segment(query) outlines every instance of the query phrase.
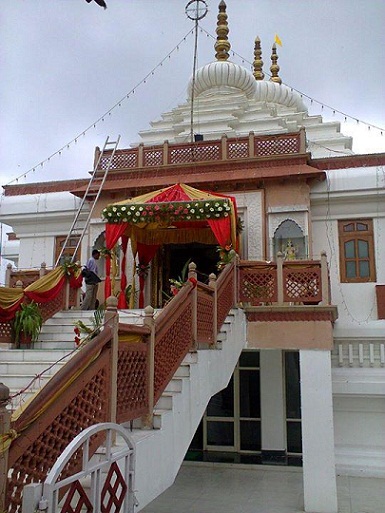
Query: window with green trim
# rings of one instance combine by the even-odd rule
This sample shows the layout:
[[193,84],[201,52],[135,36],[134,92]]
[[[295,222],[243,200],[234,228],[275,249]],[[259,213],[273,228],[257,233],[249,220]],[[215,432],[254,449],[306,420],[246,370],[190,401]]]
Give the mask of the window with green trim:
[[351,283],[362,282],[371,282],[376,281],[375,268],[373,230],[373,223],[371,219],[360,219],[358,220],[351,220],[339,221],[339,237],[340,259],[340,268],[341,282]]

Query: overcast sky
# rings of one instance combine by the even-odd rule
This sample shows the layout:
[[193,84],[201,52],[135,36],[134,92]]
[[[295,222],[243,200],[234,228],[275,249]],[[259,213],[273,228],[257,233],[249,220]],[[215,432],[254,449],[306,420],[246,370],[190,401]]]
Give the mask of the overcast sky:
[[[85,177],[92,166],[95,146],[102,146],[107,136],[122,136],[121,148],[139,140],[137,132],[148,128],[150,122],[186,99],[186,88],[192,72],[194,39],[192,33],[161,67],[155,68],[194,26],[184,13],[187,0],[106,0],[109,8],[105,11],[94,2],[89,4],[84,0],[1,0],[0,97],[1,115],[0,184],[6,184],[46,159],[90,126],[127,94],[155,67],[154,73],[114,110],[59,156],[54,157],[17,182]],[[245,67],[253,58],[254,39],[257,35],[261,37],[265,72],[269,72],[271,48],[276,33],[284,44],[278,51],[281,77],[286,84],[321,102],[360,120],[385,128],[385,60],[383,56],[385,45],[385,0],[226,0],[232,50],[245,59]],[[350,121],[315,103],[306,102],[312,114],[323,114],[326,120],[339,119],[342,123],[341,131],[347,134],[358,127],[360,137],[353,149],[358,152],[369,151],[385,152],[385,135],[381,137],[378,131]],[[198,40],[198,65],[202,66],[214,59],[213,40],[201,31]],[[207,0],[210,12],[199,24],[208,33],[215,35],[218,0]],[[236,54],[230,60],[243,63]]]

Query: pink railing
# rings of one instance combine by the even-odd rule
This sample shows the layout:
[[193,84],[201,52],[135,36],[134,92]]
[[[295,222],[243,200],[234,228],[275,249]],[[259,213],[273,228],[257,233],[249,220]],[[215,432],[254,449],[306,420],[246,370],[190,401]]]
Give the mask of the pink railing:
[[[11,426],[12,433],[17,433],[17,437],[12,441],[8,455],[7,513],[20,513],[23,486],[31,482],[44,481],[48,472],[62,451],[77,434],[90,425],[109,421],[122,423],[142,417],[144,425],[152,426],[153,407],[188,352],[195,349],[199,342],[215,343],[214,334],[221,326],[229,310],[235,304],[235,267],[233,263],[223,270],[219,281],[212,279],[210,287],[195,281],[195,269],[190,268],[190,279],[158,315],[154,318],[152,307],[146,307],[144,325],[117,324],[116,298],[109,298],[104,329],[99,335],[90,341],[64,365],[35,397]],[[80,452],[73,465],[64,472],[69,474],[75,472],[82,457]],[[102,441],[96,437],[90,450],[95,451]],[[207,302],[197,298],[204,292],[211,299]],[[197,319],[204,319],[205,328]]]
[[322,254],[320,260],[285,261],[280,254],[275,262],[240,261],[238,267],[238,301],[244,305],[258,306],[262,304],[273,305],[282,305],[290,303],[301,304],[317,304],[330,305],[330,291],[326,255]]
[[[72,357],[34,398],[11,427],[17,437],[12,441],[9,452],[9,475],[7,491],[7,513],[20,513],[23,486],[29,482],[43,481],[48,471],[66,446],[83,429],[96,423],[110,421],[122,423],[141,417],[144,425],[151,427],[154,406],[187,353],[202,344],[214,346],[217,334],[230,310],[238,302],[249,305],[318,302],[329,304],[328,278],[326,256],[322,254],[321,261],[283,261],[281,256],[276,263],[242,261],[230,264],[222,271],[218,279],[211,275],[209,285],[197,282],[195,264],[189,265],[189,279],[179,292],[156,317],[151,307],[146,307],[144,326],[121,324],[117,327],[116,298],[109,298],[105,326],[102,332]],[[100,445],[100,439],[94,439],[92,451]],[[70,473],[77,469],[72,467],[64,471]]]
[[[305,149],[305,134],[303,130],[295,134],[287,134],[256,136],[251,132],[248,137],[230,138],[223,136],[220,140],[204,141],[182,144],[169,144],[166,140],[163,145],[145,146],[141,143],[137,148],[117,150],[112,161],[111,170],[143,168],[185,164],[193,162],[200,162],[219,161],[250,158],[303,153]],[[109,161],[110,152],[106,151],[100,160],[99,169],[106,169]],[[95,158],[96,162],[101,152],[97,148]]]

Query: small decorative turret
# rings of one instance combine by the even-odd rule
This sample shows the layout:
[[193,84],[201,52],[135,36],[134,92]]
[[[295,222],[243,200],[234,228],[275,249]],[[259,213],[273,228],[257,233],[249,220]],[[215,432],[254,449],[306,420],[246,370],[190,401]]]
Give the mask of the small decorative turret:
[[272,53],[271,58],[272,64],[270,68],[271,74],[272,75],[270,79],[270,81],[280,84],[282,83],[282,81],[278,74],[278,73],[280,69],[279,65],[277,64],[278,58],[276,46],[275,42],[272,47]]
[[226,4],[224,0],[221,0],[219,7],[219,13],[217,19],[217,27],[216,31],[217,35],[217,40],[214,47],[216,52],[215,56],[218,61],[227,61],[229,57],[229,51],[231,47],[227,36],[229,31],[228,27],[226,9]]
[[254,54],[254,60],[253,62],[254,70],[253,74],[256,80],[263,80],[264,78],[264,74],[262,70],[263,68],[263,61],[261,57],[262,53],[261,48],[261,42],[259,37],[256,37],[255,41]]

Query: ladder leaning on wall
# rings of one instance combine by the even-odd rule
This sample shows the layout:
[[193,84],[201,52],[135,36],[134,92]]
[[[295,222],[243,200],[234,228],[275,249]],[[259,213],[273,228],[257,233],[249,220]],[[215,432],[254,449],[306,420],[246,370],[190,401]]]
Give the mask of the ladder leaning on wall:
[[[116,141],[110,141],[108,136],[105,142],[102,150],[99,154],[98,158],[95,163],[93,171],[89,182],[78,209],[76,213],[72,224],[61,250],[54,266],[57,267],[66,248],[71,237],[75,235],[80,235],[78,242],[71,258],[71,263],[73,263],[86,231],[88,228],[94,209],[102,190],[113,161],[116,150],[120,140],[120,136],[119,134]],[[81,227],[81,214],[85,212],[86,199],[90,190],[93,185],[98,185],[98,190],[88,212],[88,216],[82,228]],[[97,176],[97,171],[100,163],[104,155],[107,151],[112,153],[108,153],[108,160],[102,176]]]

